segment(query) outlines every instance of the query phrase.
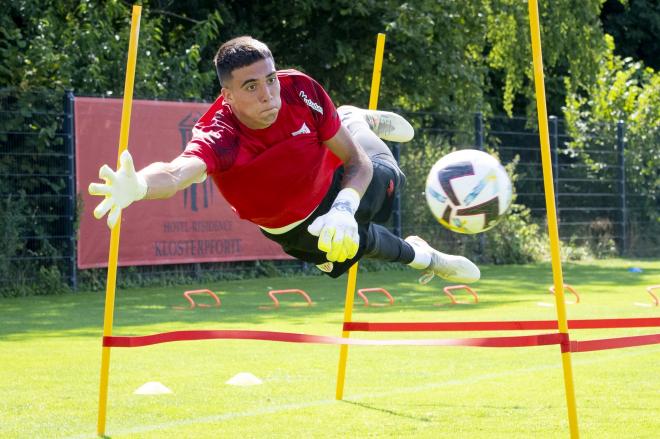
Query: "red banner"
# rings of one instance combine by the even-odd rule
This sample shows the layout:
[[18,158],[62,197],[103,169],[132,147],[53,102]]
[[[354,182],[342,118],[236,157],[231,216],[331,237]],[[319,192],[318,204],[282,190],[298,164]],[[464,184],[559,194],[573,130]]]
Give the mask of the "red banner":
[[[267,259],[289,259],[279,246],[263,236],[255,225],[238,218],[209,178],[206,182],[194,185],[166,200],[144,200],[129,206],[122,214],[121,238],[118,264],[122,266]],[[122,105],[121,99],[87,98],[75,98],[76,172],[77,190],[83,202],[78,243],[78,268],[107,267],[110,232],[104,219],[96,220],[91,212],[103,198],[89,195],[87,189],[90,182],[99,182],[98,170],[104,163],[116,169]],[[208,109],[208,104],[134,100],[129,140],[129,147],[137,170],[155,161],[169,161],[181,153],[190,137],[195,122]]]

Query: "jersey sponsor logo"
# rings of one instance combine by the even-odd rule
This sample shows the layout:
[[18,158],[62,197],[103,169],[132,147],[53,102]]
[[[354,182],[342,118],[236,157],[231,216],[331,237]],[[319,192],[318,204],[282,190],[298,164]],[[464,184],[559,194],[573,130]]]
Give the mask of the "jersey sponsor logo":
[[297,136],[303,134],[309,134],[312,132],[311,131],[307,126],[305,122],[304,121],[300,129],[296,131],[291,133],[292,136]]
[[324,112],[322,107],[317,103],[313,101],[307,96],[305,92],[301,90],[299,93],[299,95],[306,104],[312,109],[323,115]]

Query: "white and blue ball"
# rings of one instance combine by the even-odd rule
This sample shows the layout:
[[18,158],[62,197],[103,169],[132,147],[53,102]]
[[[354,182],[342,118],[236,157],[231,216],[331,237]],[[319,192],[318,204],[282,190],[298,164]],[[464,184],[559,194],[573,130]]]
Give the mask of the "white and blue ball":
[[476,234],[490,229],[496,225],[506,213],[512,201],[512,183],[505,169],[496,158],[482,151],[469,149],[453,152],[443,157],[434,164],[427,177],[425,194],[429,208],[440,224],[453,231],[466,234]]

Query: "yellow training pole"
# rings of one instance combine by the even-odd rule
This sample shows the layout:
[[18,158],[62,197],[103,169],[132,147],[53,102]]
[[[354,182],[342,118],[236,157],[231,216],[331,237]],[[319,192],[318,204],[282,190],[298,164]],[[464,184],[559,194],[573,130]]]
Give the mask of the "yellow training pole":
[[[126,71],[119,144],[118,150],[117,169],[119,166],[119,157],[123,151],[127,149],[129,133],[137,52],[141,6],[135,5],[132,10],[132,18]],[[111,232],[109,251],[104,317],[103,337],[112,335],[117,265],[120,233],[121,213],[118,220]],[[110,347],[102,347],[102,354],[97,432],[100,437],[105,435],[110,357]]]
[[[543,71],[538,5],[536,0],[528,0],[530,26],[532,45],[534,72],[542,161],[545,195],[550,243],[554,286],[559,332],[568,335],[568,329],[564,296],[563,281],[558,230],[549,141],[549,134]],[[578,438],[579,434],[571,358],[570,352],[561,352],[570,431],[571,438]]]
[[[385,39],[385,34],[379,33],[377,37],[377,41],[371,87],[369,105],[369,110],[374,110],[377,108],[382,67]],[[357,279],[357,274],[358,264],[357,262],[349,269],[346,293],[344,315],[344,322],[350,322],[352,318],[352,312]],[[336,399],[341,400],[343,396],[348,350],[348,345],[341,345],[336,390]],[[350,332],[343,330],[342,337],[346,338],[350,336]]]

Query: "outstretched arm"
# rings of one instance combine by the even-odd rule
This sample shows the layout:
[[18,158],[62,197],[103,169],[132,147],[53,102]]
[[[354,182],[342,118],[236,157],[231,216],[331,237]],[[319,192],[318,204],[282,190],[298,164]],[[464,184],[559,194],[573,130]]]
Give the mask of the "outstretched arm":
[[191,184],[203,182],[206,178],[206,165],[200,158],[192,156],[180,156],[169,162],[157,162],[149,165],[138,172],[138,175],[143,177],[147,185],[147,191],[144,199],[157,199],[168,198],[172,196],[177,192],[190,186]]
[[106,197],[94,210],[94,215],[98,220],[108,213],[107,224],[111,229],[116,224],[121,210],[127,207],[135,201],[143,199],[167,198],[173,196],[176,192],[189,186],[194,183],[203,181],[206,177],[206,165],[201,159],[194,157],[184,157],[180,156],[168,163],[160,162],[151,164],[139,172],[135,171],[132,157],[128,151],[124,151],[120,157],[120,168],[115,172],[107,164],[100,167],[99,176],[106,183],[90,183],[89,194]]

